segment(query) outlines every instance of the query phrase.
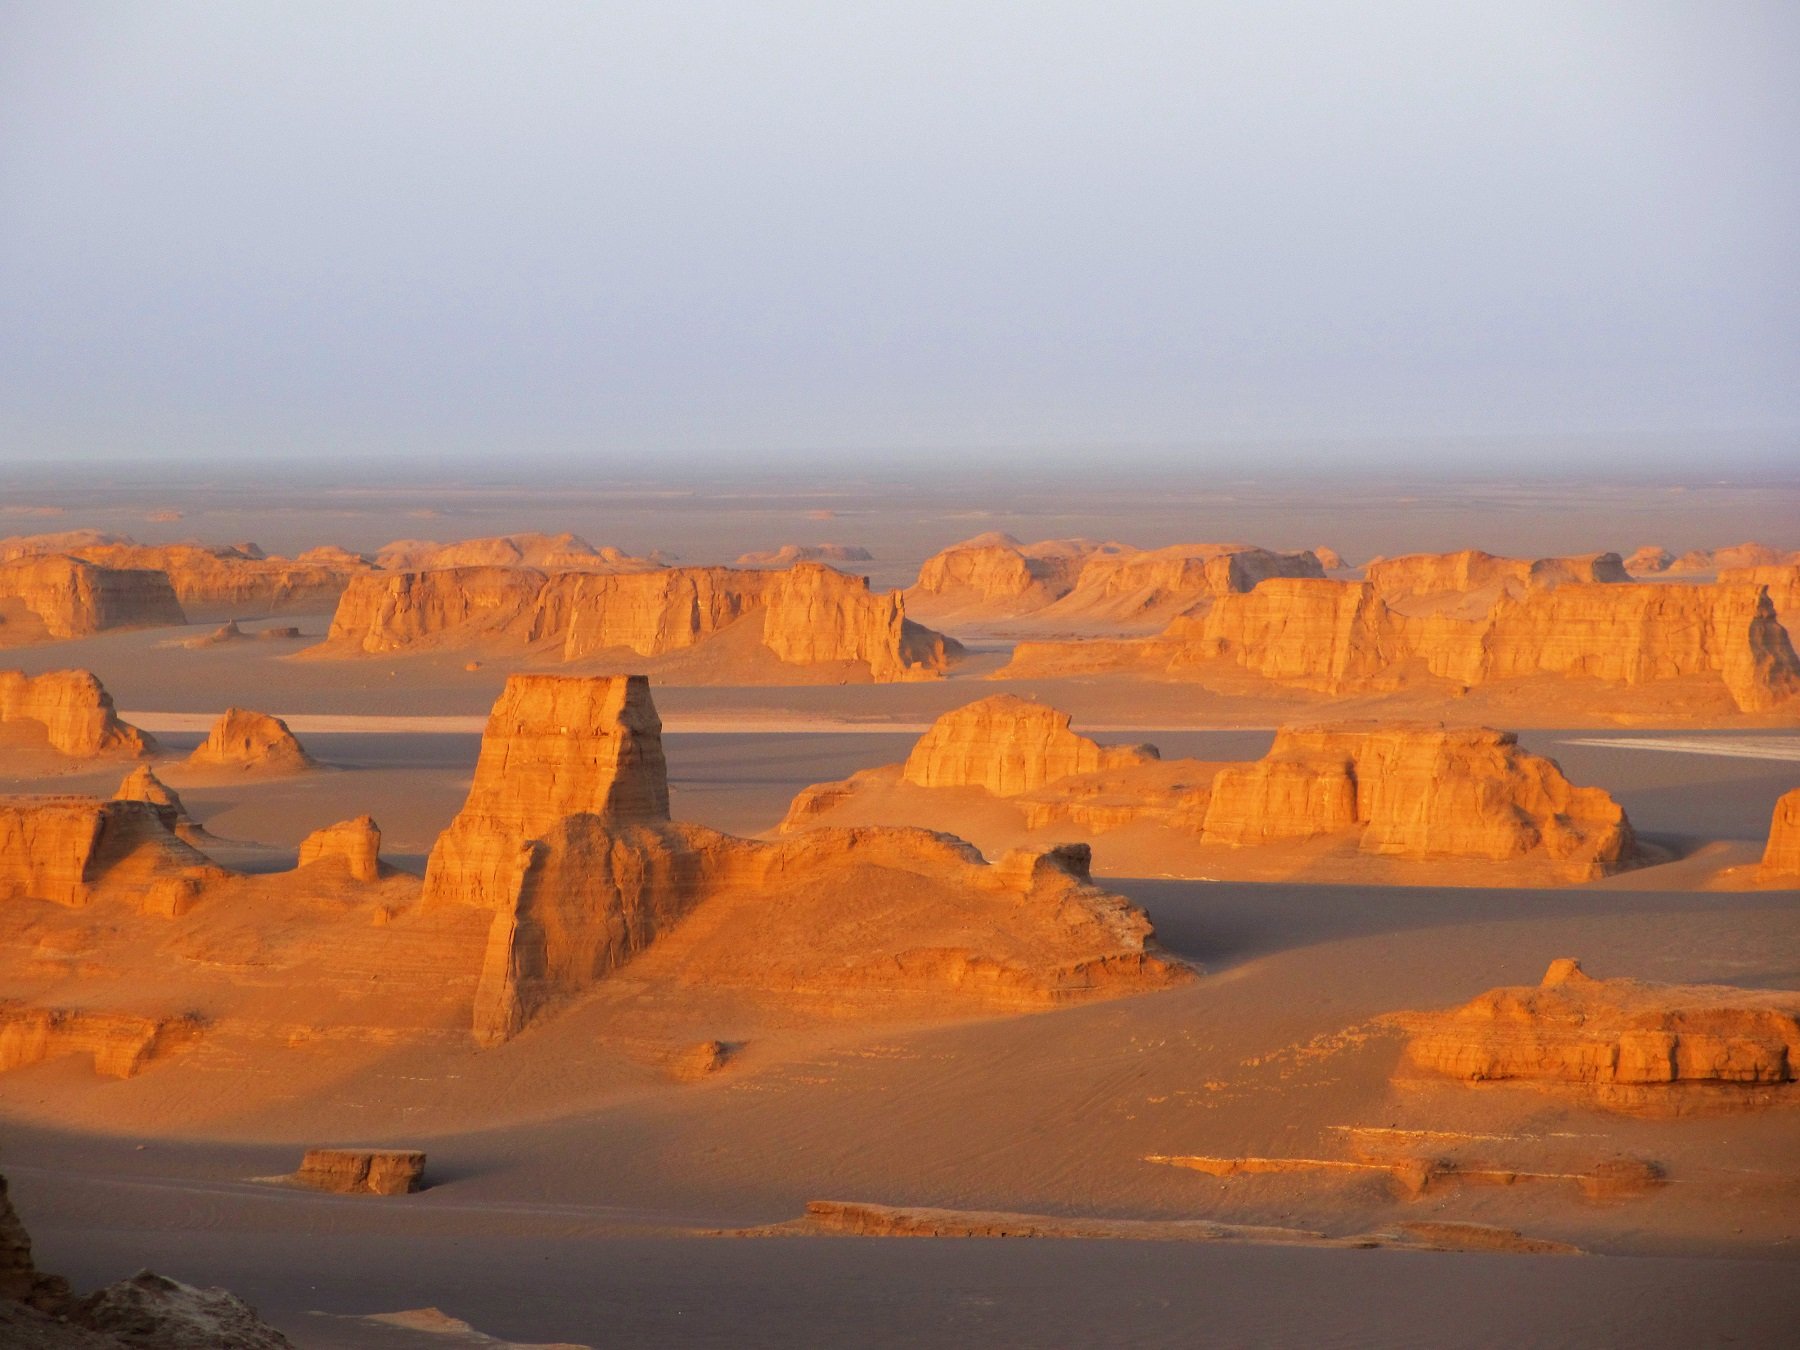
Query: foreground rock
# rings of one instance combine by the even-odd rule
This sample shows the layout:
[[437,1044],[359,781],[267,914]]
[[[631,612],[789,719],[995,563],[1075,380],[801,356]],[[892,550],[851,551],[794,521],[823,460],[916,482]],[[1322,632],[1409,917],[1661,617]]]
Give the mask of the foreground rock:
[[1772,816],[1769,834],[1760,868],[1760,879],[1771,881],[1789,880],[1800,881],[1800,787],[1783,795],[1778,801]]
[[[874,1009],[1022,1010],[1158,987],[1186,978],[1186,968],[1154,955],[1150,924],[1138,908],[1089,884],[1085,851],[1018,855],[992,867],[962,841],[917,830],[818,831],[781,844],[761,844],[670,821],[659,724],[644,677],[584,679],[515,675],[494,708],[467,804],[431,853],[422,905],[473,906],[493,913],[474,1013],[474,1035],[489,1046],[510,1038],[541,1012],[633,960],[635,978],[764,991],[833,1015],[864,1015]],[[845,923],[845,897],[855,897],[855,921]]]
[[1130,767],[1159,757],[1153,746],[1104,747],[1070,730],[1070,715],[1049,706],[1001,694],[942,715],[914,747],[903,768],[903,779],[923,787],[976,786],[999,796],[1017,796],[1069,776]]
[[1410,1031],[1403,1064],[1413,1072],[1451,1077],[1468,1083],[1512,1082],[1571,1091],[1607,1107],[1675,1114],[1701,1105],[1759,1107],[1795,1101],[1795,1066],[1800,1063],[1800,992],[1751,990],[1711,985],[1660,985],[1625,979],[1592,980],[1572,958],[1553,961],[1540,986],[1497,988],[1456,1009],[1434,1014],[1397,1014],[1392,1019]]
[[387,1196],[409,1194],[421,1189],[426,1154],[420,1150],[316,1148],[307,1150],[298,1169],[289,1179],[295,1185],[343,1194],[363,1193]]
[[50,749],[72,758],[143,756],[155,747],[153,738],[118,719],[111,696],[92,673],[84,670],[65,670],[28,677],[18,670],[0,671],[0,729],[41,731]]
[[314,763],[283,720],[268,714],[231,707],[215,722],[206,739],[190,756],[188,762],[196,766],[239,769],[261,772],[294,772],[312,767]]

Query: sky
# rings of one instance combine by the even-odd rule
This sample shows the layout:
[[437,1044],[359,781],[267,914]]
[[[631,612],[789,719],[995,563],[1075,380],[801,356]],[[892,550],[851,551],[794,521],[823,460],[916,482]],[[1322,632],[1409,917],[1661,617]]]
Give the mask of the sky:
[[1723,0],[1164,3],[701,3],[179,3],[0,0],[0,459],[194,461],[423,456],[476,464],[563,455],[621,464],[993,461],[1165,454],[1188,461],[1331,452],[1349,462],[1403,445],[1424,464],[1486,456],[1515,436],[1547,456],[1800,456],[1800,5]]

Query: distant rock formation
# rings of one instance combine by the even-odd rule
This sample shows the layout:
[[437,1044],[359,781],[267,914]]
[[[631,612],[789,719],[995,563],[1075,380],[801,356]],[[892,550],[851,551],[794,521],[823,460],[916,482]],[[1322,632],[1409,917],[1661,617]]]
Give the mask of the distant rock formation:
[[1004,532],[989,532],[945,549],[925,561],[915,585],[906,592],[908,603],[927,614],[990,606],[1014,614],[1028,613],[1052,603],[1072,590],[1083,565],[1090,557],[1132,552],[1127,545],[1083,539],[1046,540],[1026,545]]
[[858,546],[839,544],[802,545],[789,543],[776,549],[748,552],[738,557],[734,566],[743,567],[771,567],[784,568],[800,562],[816,562],[830,564],[865,562],[872,560],[873,555],[866,549]]
[[743,617],[761,613],[761,645],[781,660],[797,665],[864,664],[875,681],[934,677],[961,653],[956,643],[907,620],[898,594],[874,595],[864,579],[805,562],[777,572],[715,568],[671,568],[642,573],[550,572],[527,568],[470,568],[373,574],[355,579],[344,593],[326,641],[313,654],[340,656],[486,644],[573,660],[622,649],[649,657],[693,648]]
[[29,677],[16,670],[0,671],[0,726],[32,724],[41,727],[51,749],[72,758],[135,757],[149,753],[156,745],[151,737],[118,719],[111,697],[93,674],[84,670],[65,670]]
[[1634,577],[1658,575],[1668,571],[1676,556],[1658,546],[1650,545],[1639,548],[1623,561],[1623,565],[1628,574]]
[[1322,546],[1318,546],[1310,550],[1325,571],[1343,570],[1349,566],[1345,559],[1334,549]]
[[0,900],[37,899],[71,907],[85,906],[104,882],[140,898],[146,907],[172,903],[175,892],[224,874],[205,855],[176,837],[165,822],[165,807],[146,800],[101,801],[90,797],[0,797]]
[[577,570],[608,572],[654,571],[663,565],[657,557],[635,557],[609,545],[598,549],[578,536],[566,532],[558,535],[527,533],[469,539],[448,543],[418,540],[396,540],[378,550],[375,565],[386,571],[419,571],[474,567],[524,567],[556,571]]
[[1721,572],[1725,570],[1784,565],[1800,562],[1800,554],[1780,550],[1755,542],[1712,549],[1695,549],[1681,555],[1671,561],[1665,570],[1671,574],[1699,574]]
[[221,545],[178,544],[153,546],[129,544],[92,545],[74,551],[79,558],[107,567],[159,572],[165,576],[178,601],[185,611],[226,609],[240,613],[271,613],[301,609],[318,610],[335,604],[350,576],[370,570],[368,561],[339,549],[315,549],[295,559],[268,556],[253,544]]
[[140,1016],[119,1012],[42,1007],[14,1001],[0,1001],[0,1073],[64,1055],[88,1056],[97,1075],[122,1079],[136,1076],[153,1061],[167,1056],[198,1038],[203,1026],[194,1015]]
[[1461,857],[1500,861],[1538,859],[1580,879],[1606,874],[1630,863],[1636,843],[1624,812],[1603,789],[1572,787],[1554,762],[1519,750],[1514,734],[1482,728],[1454,729],[1419,724],[1343,725],[1280,730],[1268,755],[1256,763],[1225,768],[1215,777],[1202,829],[1204,842],[1234,847],[1356,831],[1362,852],[1412,858]]
[[1769,711],[1800,693],[1800,662],[1764,588],[1745,585],[1678,586],[1654,584],[1568,582],[1519,595],[1503,594],[1480,613],[1404,612],[1388,602],[1372,582],[1275,578],[1247,592],[1219,596],[1205,613],[1178,618],[1157,638],[1134,642],[1020,643],[1005,676],[1024,677],[1107,669],[1147,669],[1186,679],[1204,679],[1209,669],[1235,666],[1269,680],[1336,695],[1393,689],[1420,675],[1466,687],[1542,675],[1598,680],[1630,688],[1679,679],[1718,680],[1742,712]]
[[1669,985],[1587,977],[1576,960],[1553,961],[1540,986],[1497,988],[1461,1007],[1438,1013],[1392,1015],[1410,1033],[1403,1064],[1414,1072],[1447,1076],[1470,1083],[1509,1081],[1572,1090],[1604,1106],[1653,1111],[1680,1111],[1693,1102],[1755,1106],[1794,1098],[1795,1065],[1800,1064],[1800,992],[1752,990],[1713,985]]
[[1474,549],[1440,554],[1419,554],[1374,561],[1365,569],[1364,578],[1383,597],[1476,591],[1494,587],[1506,588],[1517,594],[1525,590],[1549,588],[1566,582],[1617,583],[1630,581],[1628,572],[1616,552],[1532,560],[1500,557]]
[[361,1193],[388,1196],[408,1194],[420,1190],[427,1154],[418,1150],[347,1148],[312,1148],[304,1153],[300,1167],[289,1179],[293,1184],[307,1188],[347,1194]]
[[24,556],[0,565],[0,644],[81,637],[110,629],[182,624],[187,621],[166,575],[158,571],[104,567],[67,555]]
[[1067,776],[1128,767],[1159,757],[1153,746],[1104,747],[1070,730],[1070,715],[1049,706],[1005,694],[977,701],[941,716],[914,747],[904,765],[903,779],[923,787],[976,786],[999,796],[1018,796]]
[[305,867],[341,859],[352,881],[373,882],[380,878],[379,854],[381,839],[380,829],[371,816],[366,814],[312,832],[301,843],[298,855],[298,867]]
[[[538,1013],[646,952],[666,955],[672,978],[850,1003],[930,992],[934,1005],[1021,1008],[1130,992],[1184,979],[1186,969],[1149,954],[1150,925],[1136,908],[1091,886],[1074,858],[1031,855],[992,868],[961,841],[912,830],[821,831],[781,845],[762,844],[670,822],[659,722],[644,677],[585,679],[515,675],[494,707],[468,802],[430,855],[422,906],[471,905],[494,913],[473,1017],[476,1040],[489,1046],[510,1038]],[[859,895],[857,923],[841,923],[842,896]]]
[[1800,787],[1783,794],[1774,809],[1768,838],[1760,867],[1760,877],[1765,880],[1800,879]]
[[233,707],[227,710],[214,724],[204,742],[191,753],[188,762],[195,766],[233,768],[264,772],[291,772],[311,767],[314,763],[282,719],[268,714]]
[[148,765],[141,765],[127,775],[114,795],[114,800],[146,803],[151,806],[162,826],[184,842],[199,848],[210,836],[190,818],[178,794],[159,779]]

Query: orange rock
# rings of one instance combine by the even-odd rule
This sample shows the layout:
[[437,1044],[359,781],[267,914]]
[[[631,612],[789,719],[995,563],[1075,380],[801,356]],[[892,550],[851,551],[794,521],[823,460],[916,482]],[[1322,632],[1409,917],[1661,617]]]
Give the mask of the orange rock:
[[199,1019],[190,1015],[154,1017],[81,1009],[44,1008],[12,1001],[0,1002],[0,1073],[66,1054],[90,1056],[96,1074],[125,1079],[136,1075],[152,1062],[195,1040],[202,1030]]
[[948,611],[976,606],[997,606],[1011,613],[1026,613],[1046,605],[1071,591],[1084,563],[1092,556],[1130,552],[1126,545],[1082,539],[1045,540],[1026,546],[1008,534],[993,531],[945,549],[925,561],[915,585],[907,591],[908,604],[916,604],[922,612]]
[[1382,597],[1473,591],[1502,586],[1517,594],[1531,588],[1551,587],[1566,581],[1609,583],[1629,581],[1627,570],[1616,553],[1607,553],[1529,560],[1493,556],[1477,549],[1449,553],[1411,555],[1372,562],[1363,575]]
[[1783,794],[1776,804],[1760,869],[1760,876],[1765,880],[1800,879],[1800,787]]
[[806,545],[786,544],[777,549],[749,552],[737,558],[735,567],[768,567],[785,568],[799,562],[817,562],[831,564],[864,562],[872,559],[871,553],[862,547],[839,544]]
[[314,831],[301,842],[297,866],[304,867],[342,859],[351,878],[360,882],[373,882],[380,878],[379,855],[381,832],[373,818],[367,814]]
[[997,695],[944,714],[915,745],[904,765],[903,779],[923,787],[979,786],[998,796],[1017,796],[1064,777],[1132,766],[1158,757],[1153,746],[1104,747],[1070,730],[1070,714],[1011,695]]
[[268,714],[231,707],[212,727],[207,738],[189,757],[189,763],[202,766],[229,767],[260,771],[289,772],[310,767],[313,762],[283,720]]
[[114,795],[114,800],[142,802],[150,805],[163,827],[184,841],[198,847],[207,837],[206,832],[189,817],[178,794],[159,779],[148,765],[141,765],[127,775]]
[[89,797],[0,797],[0,900],[34,898],[72,907],[83,906],[108,882],[114,890],[147,899],[159,885],[187,879],[201,881],[223,874],[205,856],[173,835],[164,821],[164,807],[145,800],[100,801]]
[[181,606],[192,608],[223,608],[264,613],[334,604],[351,575],[371,569],[368,561],[339,549],[312,550],[301,559],[270,558],[254,545],[141,545],[128,542],[88,545],[71,551],[79,558],[104,567],[162,573]]
[[144,733],[118,719],[110,695],[89,671],[67,670],[28,677],[17,671],[0,671],[0,723],[33,723],[41,725],[52,749],[70,757],[142,756],[154,747],[154,741]]
[[1397,1015],[1394,1019],[1411,1031],[1404,1062],[1414,1071],[1445,1075],[1469,1082],[1510,1080],[1575,1088],[1605,1105],[1678,1110],[1678,1089],[1704,1089],[1715,1100],[1765,1105],[1794,1078],[1794,1065],[1800,1062],[1800,992],[1748,990],[1722,986],[1659,985],[1624,979],[1594,980],[1582,973],[1578,962],[1566,958],[1553,963],[1540,987],[1495,988],[1462,1007],[1441,1013]]
[[158,571],[109,568],[64,555],[26,556],[0,564],[0,608],[12,601],[30,622],[22,627],[11,622],[0,624],[0,642],[73,638],[115,628],[181,624],[187,622],[166,576]]
[[763,643],[781,660],[800,665],[852,662],[865,663],[876,682],[928,678],[941,674],[962,651],[958,643],[906,619],[900,593],[872,594],[866,578],[850,577],[816,563],[800,563],[787,570],[769,573],[770,585],[764,596]]
[[336,1193],[363,1193],[388,1196],[407,1194],[420,1190],[427,1154],[418,1150],[343,1148],[315,1148],[306,1150],[299,1168],[290,1178],[293,1184]]
[[469,567],[525,567],[560,570],[649,571],[661,566],[657,559],[632,557],[611,546],[598,550],[581,537],[568,533],[551,536],[539,533],[525,533],[442,543],[418,540],[397,540],[385,546],[376,554],[376,565],[383,570],[414,571]]

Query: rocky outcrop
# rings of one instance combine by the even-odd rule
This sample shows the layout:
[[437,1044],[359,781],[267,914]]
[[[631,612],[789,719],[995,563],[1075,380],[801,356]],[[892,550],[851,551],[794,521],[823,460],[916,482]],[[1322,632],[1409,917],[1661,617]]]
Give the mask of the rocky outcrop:
[[815,562],[829,564],[853,563],[871,561],[873,556],[867,549],[857,546],[837,544],[804,545],[798,544],[786,544],[777,549],[749,552],[737,557],[735,567],[765,567],[786,568],[800,562]]
[[40,1007],[13,1001],[0,1002],[0,1073],[64,1055],[88,1056],[97,1075],[123,1079],[135,1076],[155,1060],[168,1056],[198,1038],[202,1028],[199,1019],[191,1015],[151,1016],[88,1009]]
[[[472,1024],[479,1043],[504,1042],[542,1012],[645,953],[664,958],[662,978],[764,990],[837,1008],[930,993],[934,1005],[1021,1008],[1123,993],[1183,978],[1185,969],[1149,954],[1150,929],[1140,910],[1091,886],[1073,857],[1032,855],[992,868],[961,841],[912,830],[819,831],[782,844],[762,844],[670,822],[659,722],[643,676],[587,679],[515,675],[494,707],[466,807],[435,845],[427,869],[423,907],[474,906],[493,913]],[[858,896],[856,922],[844,923],[845,895]]]
[[1693,549],[1672,560],[1665,570],[1672,575],[1721,573],[1725,570],[1775,566],[1800,562],[1800,555],[1780,550],[1754,542],[1713,549]]
[[1760,867],[1760,878],[1771,881],[1788,880],[1800,881],[1800,787],[1783,794],[1773,812],[1768,838]]
[[197,766],[240,769],[261,772],[292,772],[312,767],[313,761],[281,718],[250,710],[230,708],[215,722],[206,739],[190,756],[188,762]]
[[1203,842],[1235,847],[1357,831],[1360,852],[1410,858],[1464,857],[1497,861],[1537,860],[1578,878],[1603,875],[1631,863],[1636,844],[1623,811],[1603,789],[1572,787],[1554,762],[1519,750],[1514,734],[1481,728],[1455,729],[1424,725],[1346,725],[1282,730],[1263,760],[1222,770],[1214,779],[1202,829]]
[[1658,546],[1648,545],[1639,548],[1623,561],[1623,565],[1628,574],[1635,577],[1659,575],[1667,571],[1676,557],[1665,549]]
[[298,856],[298,866],[303,868],[322,863],[341,862],[351,879],[360,882],[373,882],[380,879],[379,853],[381,840],[381,831],[371,816],[365,814],[312,832],[301,843]]
[[1718,575],[1719,585],[1758,587],[1764,588],[1785,628],[1800,620],[1800,562],[1723,569]]
[[954,643],[906,620],[898,595],[875,596],[865,581],[813,563],[778,571],[675,567],[643,573],[551,572],[525,568],[472,568],[379,574],[357,579],[347,588],[318,656],[395,652],[433,647],[491,644],[571,661],[619,649],[651,657],[693,648],[753,612],[763,616],[762,645],[780,659],[794,664],[863,663],[876,681],[937,675],[961,651]]
[[312,550],[298,559],[269,556],[253,544],[203,545],[199,544],[143,545],[125,541],[86,545],[71,551],[77,558],[107,568],[161,573],[184,611],[228,610],[239,613],[266,613],[300,609],[319,610],[335,604],[350,576],[370,570],[368,561],[339,549]]
[[105,1287],[77,1303],[69,1312],[70,1319],[83,1327],[117,1338],[115,1343],[133,1350],[194,1350],[198,1347],[216,1347],[220,1350],[296,1350],[291,1340],[260,1319],[254,1307],[221,1288],[200,1289],[144,1270],[131,1278]]
[[1529,589],[1546,589],[1567,582],[1616,583],[1630,580],[1627,570],[1616,552],[1532,560],[1499,557],[1475,549],[1449,553],[1408,555],[1370,563],[1363,577],[1384,598],[1452,592],[1472,592],[1492,587],[1506,588],[1517,594]]
[[182,624],[187,621],[166,575],[159,571],[104,567],[67,555],[25,556],[0,566],[0,644],[34,640],[78,638],[109,629]]
[[1086,559],[1071,591],[1039,615],[1041,624],[1102,625],[1121,631],[1144,631],[1222,596],[1245,593],[1271,578],[1323,578],[1323,568],[1312,552],[1278,553],[1245,544],[1189,544],[1154,550],[1094,555]]
[[1083,564],[1092,556],[1131,552],[1125,545],[1082,539],[1045,540],[1026,545],[1006,533],[992,532],[954,545],[925,560],[915,585],[907,591],[907,601],[923,613],[985,607],[1020,615],[1043,607],[1073,590]]
[[115,882],[114,890],[139,896],[146,904],[161,903],[165,892],[223,874],[202,854],[176,837],[165,823],[165,806],[142,800],[103,801],[84,797],[0,797],[0,901],[37,899],[75,908],[87,904],[104,882]]
[[443,543],[420,540],[396,540],[378,550],[375,565],[388,571],[415,571],[475,567],[524,567],[553,570],[579,570],[631,572],[656,570],[662,564],[655,557],[636,557],[610,546],[598,549],[578,536],[568,533],[554,535],[524,533]]
[[1573,1090],[1609,1107],[1679,1110],[1693,1097],[1715,1104],[1761,1105],[1792,1098],[1796,1064],[1800,1064],[1800,992],[1751,990],[1712,985],[1662,985],[1623,979],[1592,980],[1572,958],[1553,961],[1540,986],[1495,988],[1459,1008],[1440,1013],[1395,1015],[1392,1019],[1410,1032],[1403,1063],[1414,1073],[1448,1076],[1468,1083],[1510,1081]]
[[96,677],[84,670],[65,670],[29,677],[18,671],[0,671],[0,724],[34,724],[41,727],[51,749],[74,758],[133,757],[148,753],[155,746],[151,737],[118,719],[112,699]]
[[978,701],[941,716],[913,748],[902,771],[904,780],[922,787],[980,787],[998,796],[1017,796],[1069,776],[1132,766],[1157,758],[1155,748],[1143,745],[1105,747],[1070,730],[1070,715],[1049,706],[1006,694]]
[[205,831],[190,818],[178,794],[159,779],[148,765],[141,765],[127,775],[114,795],[114,800],[146,803],[151,807],[162,826],[178,838],[198,848],[208,837]]
[[343,1148],[315,1148],[306,1150],[299,1168],[289,1179],[295,1185],[342,1194],[362,1193],[387,1196],[409,1194],[421,1189],[427,1154],[418,1150]]

